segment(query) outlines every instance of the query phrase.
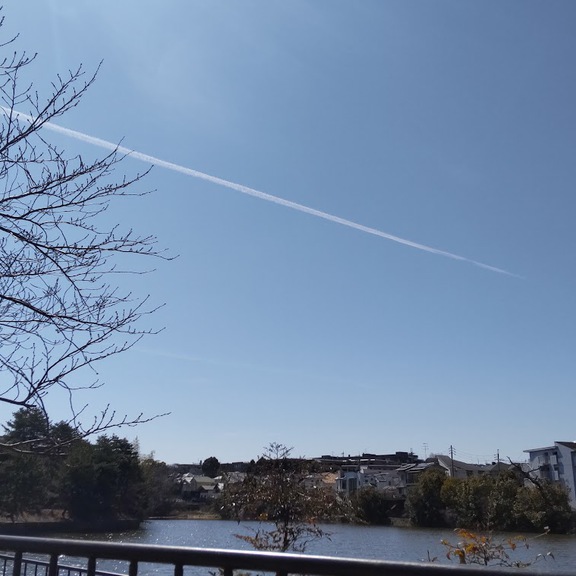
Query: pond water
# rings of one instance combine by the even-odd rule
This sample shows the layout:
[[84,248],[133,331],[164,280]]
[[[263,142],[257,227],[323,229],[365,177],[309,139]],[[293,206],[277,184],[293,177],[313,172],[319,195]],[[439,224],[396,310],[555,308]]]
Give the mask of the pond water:
[[[310,543],[305,553],[331,556],[374,559],[394,561],[426,561],[428,557],[438,557],[438,562],[449,563],[445,556],[445,547],[439,542],[444,538],[455,543],[457,539],[453,531],[449,530],[343,525],[323,525],[330,537]],[[235,537],[235,533],[248,535],[261,524],[248,522],[239,524],[232,521],[210,520],[153,520],[144,523],[140,530],[120,533],[93,535],[59,535],[73,538],[166,545],[250,550],[250,545]],[[512,557],[516,560],[534,560],[538,554],[553,553],[554,559],[541,559],[532,566],[536,570],[546,572],[576,569],[576,536],[545,535],[529,538],[530,549],[517,550]],[[126,566],[121,563],[103,562],[97,566],[103,570],[126,573]],[[171,574],[171,569],[162,567],[153,569],[142,568],[141,574]],[[207,574],[207,569],[199,569],[191,572]]]

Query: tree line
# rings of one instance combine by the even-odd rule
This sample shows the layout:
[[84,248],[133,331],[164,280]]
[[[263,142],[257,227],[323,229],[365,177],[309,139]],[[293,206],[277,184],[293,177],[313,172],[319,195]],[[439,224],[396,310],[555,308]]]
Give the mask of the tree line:
[[[51,511],[64,519],[82,522],[105,522],[123,519],[141,520],[147,517],[169,515],[179,505],[180,487],[170,467],[150,456],[141,458],[136,444],[116,435],[101,435],[91,443],[67,422],[50,423],[42,409],[21,407],[4,426],[0,444],[4,446],[0,454],[0,514],[14,521],[30,514]],[[316,462],[290,457],[291,448],[272,442],[259,460],[250,464],[247,475],[239,482],[227,482],[211,506],[223,518],[239,520],[262,520],[264,527],[240,538],[260,549],[302,551],[308,542],[325,535],[322,522],[340,522],[388,525],[398,513],[398,503],[372,487],[362,488],[347,499],[321,481],[321,469]],[[528,476],[519,469],[505,471],[496,476],[486,475],[470,477],[464,480],[447,477],[443,471],[433,469],[425,471],[407,493],[405,514],[415,526],[448,526],[481,530],[566,532],[575,524],[567,490],[563,485],[536,480],[526,481]],[[203,462],[203,472],[214,476],[220,471],[220,463],[214,456]],[[17,444],[18,450],[5,448]]]
[[177,487],[166,464],[150,457],[140,458],[136,444],[116,435],[101,435],[93,443],[82,437],[77,430],[66,422],[51,424],[42,410],[35,408],[22,408],[13,414],[12,419],[4,425],[3,442],[8,445],[18,444],[19,450],[3,450],[0,454],[0,514],[13,521],[31,514],[58,514],[60,519],[83,522],[102,523],[124,519],[140,520],[148,516],[165,514],[170,511]]
[[483,530],[566,533],[574,524],[574,513],[571,508],[567,488],[561,484],[534,479],[518,467],[514,470],[502,472],[496,476],[487,475],[475,476],[465,479],[448,478],[442,470],[428,470],[421,475],[417,483],[408,493],[406,503],[406,511],[413,524],[424,527],[448,526]]

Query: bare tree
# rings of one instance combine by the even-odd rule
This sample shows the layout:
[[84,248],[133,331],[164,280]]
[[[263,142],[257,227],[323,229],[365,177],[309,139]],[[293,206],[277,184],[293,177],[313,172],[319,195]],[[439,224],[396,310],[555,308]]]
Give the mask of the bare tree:
[[290,457],[292,449],[282,444],[273,442],[265,450],[263,455],[241,483],[227,485],[218,501],[222,514],[240,521],[245,520],[258,520],[267,522],[251,529],[252,535],[236,534],[236,537],[252,545],[255,549],[280,552],[304,552],[310,542],[330,536],[319,524],[320,520],[352,519],[351,510],[347,503],[340,500],[332,489],[325,487],[312,476],[313,463],[303,459]]
[[136,424],[147,420],[141,415],[131,418],[116,415],[108,405],[95,416],[88,416],[85,405],[77,405],[77,389],[100,386],[94,370],[93,379],[79,380],[77,373],[130,348],[147,332],[136,326],[139,319],[153,311],[146,300],[122,291],[113,282],[114,275],[135,269],[123,269],[127,256],[152,256],[164,258],[152,236],[141,236],[117,226],[105,226],[103,215],[112,201],[120,197],[141,195],[146,192],[134,190],[144,174],[118,178],[115,174],[123,155],[113,152],[100,159],[87,161],[79,155],[68,155],[49,141],[44,126],[76,107],[95,79],[96,74],[86,76],[82,67],[55,78],[47,96],[41,96],[33,85],[22,81],[37,56],[13,51],[16,36],[0,45],[0,49],[9,55],[0,61],[0,401],[18,408],[36,407],[48,417],[45,401],[49,391],[63,390],[69,402],[69,421],[83,436],[119,425]]

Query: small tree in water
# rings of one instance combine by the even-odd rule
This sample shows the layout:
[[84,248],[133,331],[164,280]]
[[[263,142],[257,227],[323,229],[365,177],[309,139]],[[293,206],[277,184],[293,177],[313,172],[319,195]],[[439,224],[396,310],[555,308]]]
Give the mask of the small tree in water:
[[310,475],[311,467],[310,463],[303,460],[290,458],[292,449],[277,443],[271,443],[265,450],[264,454],[255,465],[253,470],[242,483],[227,486],[221,500],[223,513],[238,520],[257,519],[272,525],[260,525],[252,535],[237,534],[236,537],[251,544],[255,549],[284,552],[289,551],[303,552],[311,541],[330,536],[318,524],[318,520],[338,516],[341,507],[332,491],[316,484]]

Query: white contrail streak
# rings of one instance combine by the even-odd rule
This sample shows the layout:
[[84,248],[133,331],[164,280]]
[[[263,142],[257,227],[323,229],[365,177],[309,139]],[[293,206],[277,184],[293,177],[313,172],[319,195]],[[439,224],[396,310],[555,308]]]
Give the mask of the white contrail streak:
[[[405,239],[313,208],[294,202],[236,183],[148,155],[78,131],[69,129],[47,121],[42,127],[75,139],[106,149],[124,154],[141,161],[213,183],[266,201],[271,202],[373,235],[424,251],[456,260],[466,262],[494,272],[517,277],[517,275],[500,268],[467,258],[459,255]],[[15,115],[30,122],[35,121],[32,116],[0,106],[5,115]]]

